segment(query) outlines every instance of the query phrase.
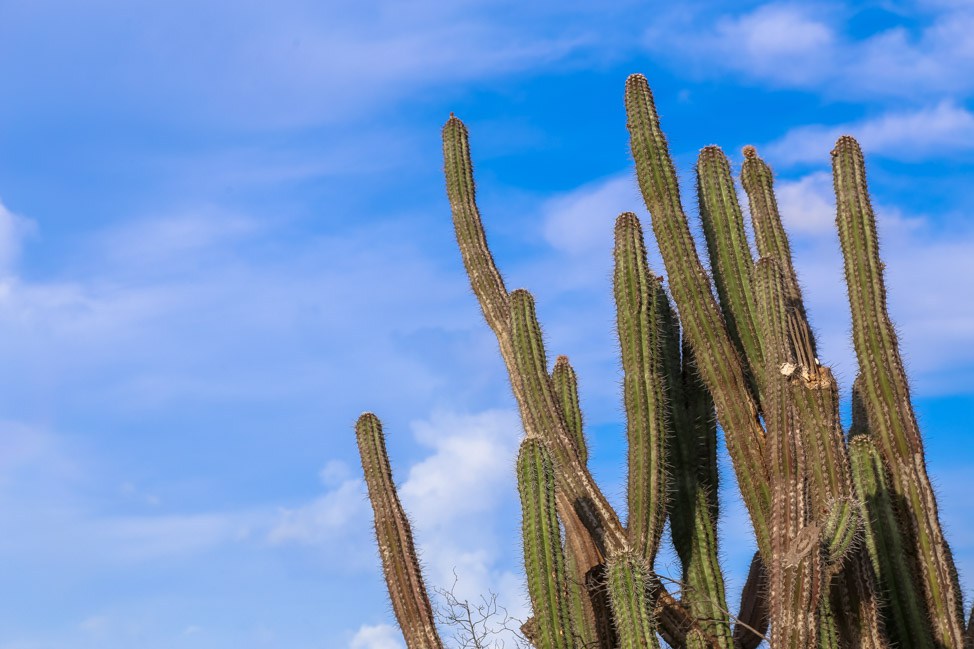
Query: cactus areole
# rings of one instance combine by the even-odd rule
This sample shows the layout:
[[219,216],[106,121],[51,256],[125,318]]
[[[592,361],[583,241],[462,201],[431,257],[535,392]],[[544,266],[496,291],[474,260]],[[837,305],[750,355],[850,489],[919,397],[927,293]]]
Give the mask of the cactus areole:
[[[627,79],[624,95],[635,171],[665,268],[649,267],[643,225],[633,212],[616,218],[613,279],[628,446],[628,520],[622,522],[591,475],[575,370],[563,355],[550,366],[531,294],[522,288],[509,293],[492,257],[477,203],[467,128],[452,113],[442,130],[446,186],[461,257],[487,323],[495,334],[521,415],[525,435],[517,462],[516,481],[522,507],[523,557],[532,616],[523,627],[537,649],[649,649],[661,646],[724,649],[753,649],[766,639],[774,649],[835,648],[974,649],[974,612],[966,615],[951,553],[942,529],[895,332],[887,312],[884,278],[862,152],[853,137],[840,137],[832,153],[836,208],[859,371],[853,393],[853,426],[845,432],[840,424],[838,387],[828,367],[820,363],[773,188],[773,174],[754,147],[745,147],[740,180],[748,199],[756,251],[752,251],[729,160],[716,145],[703,148],[695,170],[707,265],[699,258],[680,194],[677,177],[646,77],[636,74]],[[390,600],[408,649],[441,649],[442,643],[419,565],[409,522],[396,494],[380,421],[366,413],[355,426]],[[718,555],[717,436],[719,422],[759,547],[733,615],[728,600]],[[666,521],[683,571],[678,591],[652,573]]]

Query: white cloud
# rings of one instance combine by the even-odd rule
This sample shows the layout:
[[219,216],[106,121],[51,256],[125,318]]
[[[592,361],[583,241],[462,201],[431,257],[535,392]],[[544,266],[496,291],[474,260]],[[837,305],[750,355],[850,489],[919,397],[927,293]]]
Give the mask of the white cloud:
[[[0,201],[0,282],[7,280],[14,270],[20,254],[23,240],[27,235],[35,231],[37,225],[32,221],[13,213]],[[2,292],[2,285],[0,285],[0,292]]]
[[613,233],[611,225],[620,213],[637,211],[643,204],[637,185],[632,177],[627,175],[613,177],[588,184],[549,200],[542,206],[544,239],[555,249],[573,255],[596,251],[602,254],[607,248],[611,250]]
[[648,30],[644,45],[656,54],[701,76],[720,76],[730,70],[748,78],[779,87],[820,89],[842,99],[869,97],[898,97],[926,102],[955,93],[968,94],[973,91],[974,51],[967,36],[974,27],[974,10],[968,2],[916,3],[903,9],[902,15],[887,14],[896,19],[896,24],[858,39],[847,35],[846,24],[855,17],[857,7],[820,3],[771,2],[736,13],[715,14],[708,5],[695,9],[673,9]]
[[[835,215],[832,175],[828,172],[815,172],[796,179],[777,182],[775,186],[775,193],[782,218],[789,233],[800,236],[804,233],[830,233],[834,231]],[[741,203],[747,205],[746,200]]]
[[[49,71],[40,78],[0,66],[21,111],[29,109],[32,99],[67,92],[79,105],[113,103],[108,109],[144,112],[162,120],[200,120],[224,128],[231,125],[263,128],[327,122],[380,110],[391,101],[418,94],[434,86],[448,90],[451,85],[556,62],[578,49],[581,40],[576,35],[530,30],[532,13],[502,0],[454,3],[449,6],[427,0],[410,3],[408,12],[395,2],[372,0],[357,5],[284,0],[271,8],[257,3],[234,4],[231,12],[223,1],[190,2],[179,0],[163,4],[77,8],[40,3],[6,13],[7,36],[0,45],[0,61],[31,61]],[[523,20],[491,20],[500,10],[510,19],[512,11]]]
[[268,531],[267,538],[271,544],[297,543],[302,544],[324,544],[346,536],[353,530],[360,530],[367,526],[366,522],[372,514],[364,497],[364,485],[360,479],[350,479],[341,483],[338,487],[309,503],[295,508],[281,508],[277,522]]
[[941,157],[955,151],[970,151],[974,146],[974,113],[949,101],[943,101],[934,106],[913,111],[884,114],[874,118],[837,126],[812,125],[795,128],[767,147],[766,152],[769,159],[782,164],[805,162],[826,163],[829,159],[829,152],[840,135],[847,134],[855,136],[867,154],[902,160],[917,160],[932,155]]
[[433,449],[434,453],[411,467],[399,491],[417,526],[444,528],[459,519],[491,510],[504,498],[504,486],[511,484],[511,471],[522,429],[520,420],[513,412],[495,410],[471,415],[464,415],[443,411],[434,412],[430,420],[413,423],[413,431],[418,442]]
[[350,641],[349,649],[403,649],[402,635],[399,629],[390,625],[381,624],[379,625],[364,625],[360,627]]

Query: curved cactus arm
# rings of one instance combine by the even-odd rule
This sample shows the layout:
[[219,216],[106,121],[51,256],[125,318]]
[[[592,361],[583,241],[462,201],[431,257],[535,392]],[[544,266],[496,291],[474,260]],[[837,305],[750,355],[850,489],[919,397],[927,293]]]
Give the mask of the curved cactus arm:
[[915,582],[908,563],[908,555],[898,522],[883,460],[863,422],[864,413],[854,397],[854,434],[850,439],[849,450],[856,490],[863,504],[864,532],[865,545],[883,597],[887,633],[895,646],[931,649],[935,646],[925,609],[922,591]]
[[[758,156],[756,148],[750,145],[743,148],[744,159],[741,171],[741,183],[748,197],[752,225],[759,257],[774,257],[780,265],[785,287],[786,304],[791,307],[798,309],[803,320],[807,321],[801,290],[793,263],[789,240],[782,222],[773,188],[773,173],[769,166]],[[809,328],[809,340],[814,356],[815,342]]]
[[408,649],[444,649],[436,629],[431,605],[424,583],[412,536],[410,524],[399,500],[393,480],[381,423],[373,413],[366,413],[360,416],[356,425],[356,436],[370,501],[374,512],[375,530],[386,582],[393,608]]
[[729,162],[720,147],[711,145],[701,150],[697,163],[697,180],[700,214],[715,286],[728,333],[749,368],[749,378],[757,396],[758,380],[764,371],[761,344],[754,318],[755,305],[752,287],[753,257],[745,231],[743,215],[738,200]]
[[651,565],[655,559],[665,520],[667,495],[666,479],[667,431],[672,425],[668,400],[664,342],[664,319],[669,306],[661,281],[649,269],[641,227],[635,213],[622,213],[616,221],[614,255],[614,290],[623,374],[623,391],[627,425],[628,455],[628,484],[627,497],[629,514],[627,529],[632,547]]
[[[542,413],[542,420],[555,423],[556,431],[538,431],[534,425],[535,417],[529,409],[523,380],[516,363],[510,315],[505,321],[504,314],[510,312],[510,298],[499,294],[503,284],[488,249],[482,223],[474,199],[474,185],[467,130],[459,119],[451,116],[443,130],[444,154],[447,188],[460,248],[468,274],[488,323],[496,335],[526,432],[530,435],[543,436],[549,440],[559,466],[557,496],[560,517],[568,535],[590,535],[588,540],[603,557],[609,549],[625,549],[628,543],[624,529],[584,466],[580,462],[562,416]],[[667,633],[677,641],[682,642],[687,629],[695,627],[696,623],[665,588],[660,588],[655,596],[658,616]],[[545,383],[534,377],[535,384],[543,398]],[[556,401],[544,398],[545,404]]]
[[656,626],[647,589],[650,576],[644,557],[634,552],[624,552],[610,558],[607,562],[607,586],[619,640],[619,649],[652,649],[660,647],[656,634]]
[[557,514],[555,491],[555,472],[552,458],[542,439],[529,437],[522,442],[517,462],[517,479],[522,511],[522,533],[524,562],[539,647],[555,649],[573,649],[579,646],[573,625],[565,560]]
[[766,637],[770,623],[770,614],[768,596],[769,584],[768,573],[761,558],[760,552],[756,552],[753,557],[741,596],[740,605],[733,632],[734,649],[756,649]]
[[488,247],[478,207],[470,153],[468,132],[463,122],[452,115],[443,128],[442,136],[447,192],[452,211],[456,235],[470,281],[488,323],[495,332],[507,328],[509,317],[508,292]]
[[574,440],[580,463],[586,466],[588,458],[588,448],[584,433],[583,418],[579,401],[577,376],[567,356],[561,354],[556,360],[551,376],[553,386],[564,417],[565,423],[572,438]]
[[875,217],[869,200],[863,155],[858,144],[852,137],[842,136],[833,150],[833,173],[837,204],[837,218],[852,316],[853,339],[862,377],[862,392],[872,432],[890,473],[890,485],[901,509],[919,566],[917,579],[923,584],[928,615],[933,622],[934,640],[945,649],[963,648],[962,600],[953,559],[940,525],[936,500],[926,471],[922,441],[911,403],[905,371],[899,352],[898,340],[887,312],[883,268],[879,256]]
[[659,244],[674,300],[679,311],[686,336],[696,354],[702,377],[713,395],[719,420],[725,430],[725,437],[745,503],[748,508],[760,549],[770,551],[768,535],[771,498],[764,456],[764,433],[758,418],[758,408],[751,394],[745,370],[736,348],[727,332],[705,270],[699,260],[680,199],[677,179],[649,86],[643,75],[629,76],[626,85],[625,101],[632,154],[635,161],[637,177],[646,205],[651,214],[654,233]]

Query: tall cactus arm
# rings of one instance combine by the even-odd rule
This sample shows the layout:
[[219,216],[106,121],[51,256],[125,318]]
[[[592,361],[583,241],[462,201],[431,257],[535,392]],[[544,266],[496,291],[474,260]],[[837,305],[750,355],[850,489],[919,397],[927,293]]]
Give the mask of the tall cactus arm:
[[557,515],[555,491],[555,476],[552,458],[542,439],[529,437],[522,442],[517,462],[518,489],[522,507],[522,532],[524,561],[529,593],[535,618],[538,646],[553,649],[573,649],[579,646],[572,620],[565,558]]
[[494,331],[507,327],[509,316],[508,293],[488,247],[476,199],[476,193],[470,154],[468,132],[462,121],[452,115],[443,128],[443,153],[448,197],[453,214],[456,235],[470,281],[488,323]]
[[748,366],[750,379],[755,388],[759,387],[756,382],[763,372],[762,350],[754,317],[755,303],[752,289],[753,257],[745,232],[744,221],[734,185],[729,162],[721,149],[714,145],[703,148],[697,160],[697,180],[700,214],[714,281],[728,333]]
[[677,179],[648,84],[644,76],[636,74],[628,77],[625,98],[632,154],[635,161],[637,177],[646,205],[652,216],[653,229],[660,248],[674,298],[687,336],[696,354],[702,376],[713,396],[745,503],[747,507],[762,551],[769,550],[768,535],[771,496],[764,460],[764,432],[759,422],[757,405],[751,395],[742,361],[727,332],[705,271],[697,255],[680,199]]
[[770,615],[768,595],[769,585],[768,573],[761,558],[760,552],[755,552],[750,565],[749,572],[742,590],[739,610],[733,632],[734,649],[756,649],[766,637],[770,623]]
[[381,422],[373,413],[366,413],[360,416],[356,425],[356,436],[369,496],[374,513],[376,536],[388,590],[394,611],[408,649],[444,649],[436,629],[431,605],[423,580],[408,520],[397,495],[386,450]]
[[623,389],[627,426],[628,452],[628,484],[627,497],[629,514],[627,529],[632,547],[651,565],[655,559],[665,520],[667,493],[666,487],[667,429],[671,426],[670,407],[667,396],[667,380],[664,353],[664,321],[669,305],[660,280],[649,269],[641,227],[635,213],[622,213],[616,221],[614,255],[615,260],[614,290],[617,313],[617,326],[623,372]]
[[[897,519],[883,461],[861,419],[864,415],[857,412],[854,416],[854,434],[850,440],[849,449],[856,489],[863,503],[865,543],[883,598],[887,632],[895,646],[930,649],[935,646],[922,597],[922,591],[914,581],[908,562],[908,555]],[[859,408],[854,403],[854,413]]]
[[[776,259],[781,267],[787,304],[800,310],[802,318],[807,321],[801,290],[793,263],[789,241],[783,225],[773,188],[773,174],[771,169],[758,155],[756,148],[752,146],[747,146],[742,150],[745,158],[741,172],[741,183],[748,197],[752,225],[759,257],[771,257]],[[809,338],[813,353],[815,348],[814,338]]]
[[891,486],[897,500],[902,503],[902,513],[919,560],[920,573],[917,577],[924,587],[927,611],[933,623],[935,642],[948,649],[960,649],[963,645],[962,604],[955,566],[939,521],[937,504],[926,470],[921,437],[910,400],[909,390],[896,336],[886,308],[886,293],[878,247],[875,219],[867,189],[864,160],[858,143],[852,137],[842,136],[833,151],[833,173],[837,204],[837,218],[852,316],[853,340],[862,376],[862,391],[871,429],[891,475]]

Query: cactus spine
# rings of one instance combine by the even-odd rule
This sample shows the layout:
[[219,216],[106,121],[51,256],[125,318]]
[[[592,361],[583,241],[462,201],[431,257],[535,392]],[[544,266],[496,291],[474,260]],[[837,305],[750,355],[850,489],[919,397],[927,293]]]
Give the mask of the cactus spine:
[[[848,440],[840,423],[838,386],[829,368],[820,363],[774,192],[772,171],[752,147],[745,147],[740,181],[747,195],[758,258],[753,257],[728,158],[716,145],[702,149],[696,167],[700,212],[713,281],[700,260],[680,198],[676,175],[646,77],[634,74],[626,81],[625,104],[636,174],[668,278],[666,283],[649,268],[640,220],[628,211],[616,219],[614,285],[628,441],[628,520],[625,528],[590,474],[576,374],[564,355],[550,369],[533,296],[522,288],[509,293],[491,255],[477,205],[467,129],[452,115],[442,130],[446,184],[459,248],[474,292],[506,364],[525,433],[517,465],[526,573],[533,614],[522,628],[537,649],[655,649],[661,643],[687,649],[755,649],[771,628],[771,644],[778,649],[885,649],[892,647],[974,649],[974,618],[964,624],[960,587],[940,525],[897,343],[886,311],[884,286],[861,152],[852,138],[840,138],[833,155],[838,224],[853,317],[853,334],[861,375],[854,388],[853,423]],[[409,649],[440,649],[407,520],[395,493],[379,421],[367,413],[356,426],[390,597]],[[719,421],[758,544],[733,630],[718,556],[716,428]],[[652,570],[667,517],[682,568],[681,600],[671,594]]]

